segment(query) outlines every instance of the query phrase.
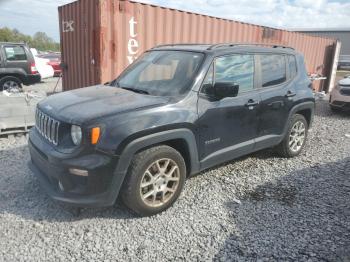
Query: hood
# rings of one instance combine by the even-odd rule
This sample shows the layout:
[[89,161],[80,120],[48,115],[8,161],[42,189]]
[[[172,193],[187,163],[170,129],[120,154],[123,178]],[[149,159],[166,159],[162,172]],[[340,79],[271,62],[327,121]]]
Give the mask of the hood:
[[170,98],[166,97],[159,97],[135,93],[131,91],[125,90],[120,88],[103,85],[98,85],[65,92],[51,96],[39,103],[39,108],[47,114],[70,123],[75,123],[80,124],[90,120],[105,116],[126,112],[143,108],[159,106],[168,102]]
[[338,81],[339,85],[348,86],[350,87],[350,77],[345,78]]

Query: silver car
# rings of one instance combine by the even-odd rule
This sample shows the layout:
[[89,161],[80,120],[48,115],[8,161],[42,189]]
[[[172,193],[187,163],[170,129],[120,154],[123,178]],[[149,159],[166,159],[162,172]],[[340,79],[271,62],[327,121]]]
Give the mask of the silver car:
[[350,76],[340,80],[337,84],[335,88],[331,91],[330,100],[329,99],[331,109],[335,111],[340,110],[345,110],[349,111],[350,109]]

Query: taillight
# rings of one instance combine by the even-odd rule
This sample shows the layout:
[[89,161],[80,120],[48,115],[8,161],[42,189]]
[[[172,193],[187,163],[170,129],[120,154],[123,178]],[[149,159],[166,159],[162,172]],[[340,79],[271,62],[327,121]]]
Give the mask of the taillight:
[[30,70],[31,70],[31,74],[37,74],[38,73],[35,63],[31,63]]

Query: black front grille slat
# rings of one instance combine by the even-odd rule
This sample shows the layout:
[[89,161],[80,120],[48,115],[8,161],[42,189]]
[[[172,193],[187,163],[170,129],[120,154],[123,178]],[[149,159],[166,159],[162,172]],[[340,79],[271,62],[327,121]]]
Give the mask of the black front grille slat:
[[59,130],[60,122],[56,121],[56,126],[55,137],[55,141],[57,141],[56,144],[57,146],[58,142],[58,138]]
[[51,142],[51,120],[53,119],[49,118],[47,122],[47,137],[50,142]]
[[343,95],[350,96],[350,86],[346,86],[345,89],[343,86],[343,89],[341,85],[340,87],[340,93]]
[[50,142],[54,144],[54,145],[58,145],[59,131],[60,122],[45,114],[38,109],[37,108],[36,114],[36,118],[35,122],[36,124],[36,128],[41,135]]

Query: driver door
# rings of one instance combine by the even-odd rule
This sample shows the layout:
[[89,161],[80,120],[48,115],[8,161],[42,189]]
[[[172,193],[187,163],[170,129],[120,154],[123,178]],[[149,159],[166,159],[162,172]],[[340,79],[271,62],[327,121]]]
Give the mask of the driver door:
[[[254,54],[234,54],[216,58],[208,72],[201,89],[198,102],[198,112],[199,116],[198,125],[198,140],[201,168],[204,169],[219,163],[230,160],[237,157],[251,152],[254,148],[255,139],[257,135],[258,121],[258,111],[260,104],[260,95],[256,92],[254,79],[255,71]],[[237,97],[227,97],[219,100],[214,96],[213,87],[216,82],[231,82],[239,85],[239,91]]]

